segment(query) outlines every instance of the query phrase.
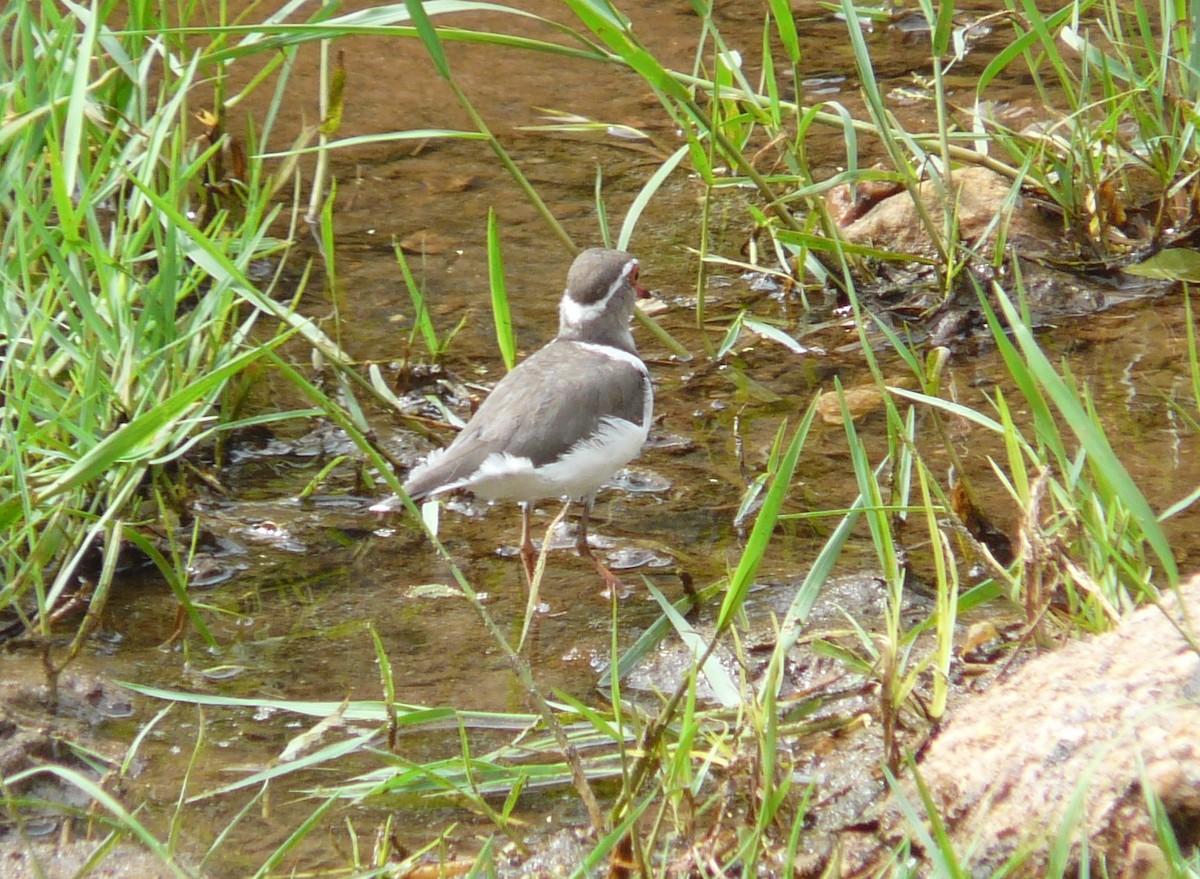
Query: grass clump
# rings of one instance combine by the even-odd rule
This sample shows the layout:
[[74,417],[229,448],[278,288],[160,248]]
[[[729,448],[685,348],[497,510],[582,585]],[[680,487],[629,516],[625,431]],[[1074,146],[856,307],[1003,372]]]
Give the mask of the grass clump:
[[[999,148],[1030,169],[1030,178],[1062,208],[1065,222],[1089,258],[1106,259],[1158,247],[1186,237],[1200,221],[1200,184],[1195,171],[1200,155],[1193,101],[1200,86],[1200,47],[1194,6],[1175,0],[1161,0],[1157,4],[1072,3],[1048,16],[1029,3],[1009,3],[1014,37],[1008,50],[989,64],[978,81],[976,111],[987,122]],[[983,102],[991,81],[1020,59],[1052,114],[1029,132],[1016,132],[990,119]]]
[[222,105],[204,100],[214,68],[170,28],[165,6],[150,2],[96,4],[89,8],[48,3],[13,4],[1,22],[9,47],[2,60],[6,116],[0,134],[0,165],[8,185],[0,195],[3,234],[0,387],[5,452],[0,460],[0,571],[0,614],[17,629],[46,640],[58,615],[91,609],[67,656],[77,650],[132,546],[151,559],[186,604],[187,544],[178,535],[185,489],[176,468],[181,456],[228,426],[227,389],[291,332],[289,320],[311,338],[321,335],[259,290],[274,285],[285,244],[268,233],[280,210],[270,199],[276,182],[264,175],[261,162],[246,160],[256,147],[225,131]]

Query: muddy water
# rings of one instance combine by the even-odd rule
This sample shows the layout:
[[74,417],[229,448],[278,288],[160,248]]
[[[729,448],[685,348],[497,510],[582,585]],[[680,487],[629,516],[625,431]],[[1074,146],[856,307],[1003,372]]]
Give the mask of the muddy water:
[[[77,665],[78,670],[157,687],[231,696],[338,701],[381,697],[371,630],[388,650],[400,702],[499,711],[530,709],[511,672],[466,602],[433,589],[450,581],[448,571],[409,523],[373,519],[352,463],[338,468],[315,498],[295,499],[326,460],[350,448],[333,431],[320,430],[238,438],[221,475],[230,493],[196,501],[206,531],[202,557],[211,586],[196,592],[220,649],[211,651],[195,634],[168,648],[175,603],[158,582],[138,583],[111,600],[102,638]],[[647,211],[629,247],[644,261],[643,277],[666,307],[660,321],[698,356],[682,363],[638,332],[658,388],[654,440],[633,470],[641,491],[607,491],[597,506],[594,532],[651,562],[625,576],[633,584],[645,575],[671,599],[682,594],[681,574],[702,585],[718,579],[737,561],[742,539],[732,522],[748,480],[761,471],[781,418],[796,417],[818,391],[865,382],[862,363],[852,352],[802,357],[748,336],[722,364],[707,362],[693,309],[701,189],[680,174]],[[335,153],[337,278],[328,296],[313,284],[304,303],[309,314],[339,319],[340,340],[353,357],[383,365],[423,355],[406,347],[413,312],[392,253],[393,240],[425,241],[409,258],[442,332],[467,319],[443,361],[444,375],[476,389],[503,375],[489,319],[485,247],[486,211],[498,211],[516,332],[526,354],[554,335],[557,299],[570,258],[480,143],[437,141],[422,146],[388,145]],[[599,242],[592,191],[598,166],[613,226],[676,136],[641,84],[611,68],[452,43],[446,49],[459,80],[580,246]],[[1182,305],[1171,297],[1114,310],[1043,335],[1050,355],[1069,359],[1074,376],[1088,383],[1117,448],[1154,505],[1161,509],[1200,482],[1194,432],[1171,408],[1188,401]],[[277,712],[176,707],[146,739],[135,780],[151,827],[166,827],[193,747],[201,747],[187,787],[193,794],[215,789],[269,762],[311,722]],[[468,126],[414,41],[361,38],[343,43],[348,77],[342,136],[415,128]],[[589,565],[563,550],[551,555],[530,653],[540,685],[591,701],[610,646],[609,610]],[[443,515],[442,539],[503,628],[515,639],[525,609],[519,566],[510,553],[519,533],[516,509],[456,501]],[[453,838],[469,850],[488,826],[465,810],[408,802],[346,807],[302,849],[305,869],[348,863],[347,816],[367,840],[390,814],[404,843],[420,845],[457,820]],[[843,508],[856,494],[842,427],[818,424],[799,469],[792,511]],[[294,786],[272,792],[269,811],[256,808],[210,868],[214,875],[238,876],[256,868],[314,805],[291,795]],[[700,27],[686,4],[623,3],[643,38],[666,64],[687,69]],[[804,28],[808,74],[836,100],[857,104],[841,26],[813,8]],[[782,317],[786,303],[753,290],[749,278],[717,269],[708,280],[709,343],[718,342],[730,318],[751,302],[758,317]],[[764,584],[801,578],[831,526],[819,521],[782,528],[760,575]],[[598,135],[531,133],[514,128],[540,122],[540,107],[564,110],[648,130],[655,146]],[[202,850],[251,796],[244,791],[186,805],[185,849]],[[1010,516],[986,459],[1003,451],[963,423],[950,427],[1002,526]],[[977,403],[1003,373],[995,357],[987,353],[952,360],[947,380],[962,403]],[[370,413],[380,441],[409,462],[451,434],[415,435],[404,420],[378,408]],[[716,203],[714,253],[737,259],[750,231],[735,195]],[[884,70],[903,84],[921,42],[890,32],[875,39]],[[720,26],[752,56],[760,38],[759,6],[729,4]],[[457,732],[406,736],[399,751],[415,762],[460,753]],[[293,128],[314,115],[311,53],[303,57],[283,123]],[[582,821],[573,799],[533,796],[521,808],[539,826]],[[659,614],[642,589],[621,606],[620,642],[628,646]],[[111,719],[98,728],[103,738],[125,743],[162,703],[138,698],[135,720]],[[1200,562],[1193,518],[1168,524],[1185,571]],[[837,320],[805,341],[837,353],[853,349],[854,330]],[[817,164],[832,170],[842,163],[840,136],[833,132],[811,147]],[[550,36],[546,29],[500,16],[470,23]],[[842,573],[871,569],[864,542],[843,558]],[[859,428],[878,457],[884,424],[869,416]],[[305,777],[313,786],[375,767],[364,759],[333,776]],[[557,510],[547,503],[534,520],[543,529]],[[564,15],[555,3],[528,4],[546,15]]]

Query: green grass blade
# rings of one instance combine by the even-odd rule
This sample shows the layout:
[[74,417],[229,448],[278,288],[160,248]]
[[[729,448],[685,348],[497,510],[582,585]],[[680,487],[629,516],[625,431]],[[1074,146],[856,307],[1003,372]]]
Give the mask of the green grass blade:
[[[69,196],[74,197],[79,185],[78,175],[82,169],[79,162],[84,154],[84,133],[88,103],[88,83],[99,24],[98,16],[84,14],[85,25],[73,67],[72,83],[67,108],[63,136],[62,151],[66,189]],[[76,15],[84,11],[76,7]]]
[[[1184,292],[1185,320],[1189,370],[1191,380],[1193,399],[1198,413],[1200,413],[1200,343],[1197,336],[1191,293],[1191,289],[1185,284]],[[1200,32],[1200,25],[1196,28]]]
[[157,405],[123,425],[87,452],[38,494],[41,499],[50,499],[98,478],[119,462],[140,459],[154,453],[164,432],[173,426],[189,410],[226,381],[284,341],[287,336],[280,336],[264,346],[245,352],[180,389]]
[[975,424],[999,435],[1005,434],[1004,427],[1000,423],[978,411],[959,403],[900,387],[888,386],[888,392],[897,396],[940,409],[955,417]]
[[1040,348],[1027,324],[1021,319],[1015,307],[1003,291],[997,285],[994,290],[1001,308],[1033,376],[1048,395],[1073,432],[1092,462],[1096,478],[1131,511],[1159,559],[1170,586],[1175,587],[1180,579],[1173,553],[1156,515],[1116,455],[1102,430],[1092,419],[1076,394],[1055,370]]
[[704,637],[684,618],[655,586],[647,581],[647,586],[651,594],[675,629],[677,635],[687,648],[694,663],[707,656],[702,668],[702,672],[709,684],[717,701],[726,708],[737,707],[742,701],[742,694],[735,682],[716,656],[711,655]]
[[790,63],[794,66],[799,64],[802,56],[790,2],[786,0],[768,0],[768,4],[781,41]]
[[626,249],[632,237],[633,231],[645,208],[661,186],[688,153],[688,146],[684,145],[668,158],[645,183],[632,203],[623,221],[617,240],[617,249]]
[[[267,708],[310,717],[324,718],[339,712],[346,721],[385,723],[389,720],[389,708],[381,701],[355,701],[345,704],[333,701],[312,701],[234,697],[164,689],[131,682],[118,682],[121,686],[148,697],[196,705],[232,708]],[[533,714],[508,714],[493,712],[463,711],[442,707],[430,707],[396,702],[397,717],[400,724],[416,729],[454,729],[461,721],[471,728],[516,731],[527,729],[537,722],[538,716]]]
[[15,787],[28,780],[42,774],[53,775],[82,792],[107,812],[118,828],[129,833],[150,850],[172,874],[180,879],[193,879],[193,874],[176,862],[169,851],[144,825],[107,791],[82,774],[70,768],[53,764],[47,764],[19,772],[6,778],[6,785]]
[[392,142],[413,140],[422,141],[438,139],[486,141],[488,137],[480,132],[450,129],[411,129],[402,131],[353,136],[331,141],[323,145],[259,153],[255,154],[254,159],[275,159],[290,158],[340,149],[344,149],[375,145]]
[[863,501],[861,495],[854,502],[825,543],[793,597],[780,628],[780,633],[773,650],[767,673],[760,688],[760,698],[777,699],[783,680],[783,672],[787,655],[798,640],[814,604],[860,518]]
[[311,832],[315,829],[322,818],[338,801],[338,796],[331,796],[319,805],[288,837],[267,859],[255,874],[253,879],[260,879],[271,874],[275,869],[299,844]]
[[427,305],[425,295],[416,280],[400,245],[396,244],[394,251],[407,289],[414,308],[414,328],[419,331],[429,355],[436,359],[442,348]]
[[[623,679],[654,649],[655,645],[668,635],[672,628],[669,618],[664,614],[642,632],[634,644],[627,649],[618,662],[617,677]],[[721,592],[721,582],[717,581],[697,590],[697,597],[695,601],[688,595],[679,598],[673,605],[677,613],[685,614],[691,612],[695,607],[703,605]],[[602,676],[602,685],[604,679],[608,677],[607,673]]]
[[564,0],[576,16],[620,58],[658,92],[684,103],[690,102],[691,96],[685,87],[681,84],[659,63],[657,59],[637,42],[623,17],[607,0]]
[[428,16],[422,0],[405,0],[405,7],[413,22],[419,37],[431,59],[439,75],[445,80],[451,80],[451,71],[435,29]]
[[498,344],[506,369],[511,371],[516,364],[517,347],[514,335],[505,279],[503,257],[499,236],[499,232],[494,209],[489,209],[487,225],[487,243],[489,282],[491,296],[492,312]]
[[610,249],[613,247],[607,212],[607,207],[603,197],[603,166],[597,163],[594,184],[594,200],[600,235],[603,247]]
[[816,414],[816,399],[814,398],[796,430],[774,476],[736,569],[730,579],[728,588],[716,624],[719,631],[724,631],[731,625],[736,614],[740,609],[765,554],[785,499],[810,427]]

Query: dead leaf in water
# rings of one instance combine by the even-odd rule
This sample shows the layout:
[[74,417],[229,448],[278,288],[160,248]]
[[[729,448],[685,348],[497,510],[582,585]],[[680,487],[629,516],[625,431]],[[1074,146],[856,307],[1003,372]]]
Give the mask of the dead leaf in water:
[[479,182],[480,177],[470,174],[460,174],[456,175],[437,175],[424,178],[423,183],[426,190],[434,194],[449,193],[460,193],[474,188]]
[[1004,531],[993,524],[990,517],[976,502],[968,485],[952,471],[951,476],[951,489],[949,499],[951,508],[973,538],[988,549],[995,561],[1004,567],[1010,564],[1013,558],[1012,540]]
[[635,303],[635,307],[644,314],[650,317],[655,317],[667,312],[670,310],[670,304],[654,296],[647,300],[640,300]]
[[420,599],[459,598],[463,596],[462,591],[456,586],[438,583],[429,583],[411,586],[404,595],[409,598]]
[[454,247],[454,241],[447,236],[428,229],[423,229],[406,236],[399,242],[402,250],[407,254],[434,255],[443,254]]
[[997,644],[1001,643],[1001,635],[992,621],[981,621],[970,626],[965,639],[959,650],[959,657],[966,660],[986,649],[993,650]]
[[[844,389],[841,393],[844,397],[852,421],[856,423],[867,415],[881,407],[882,395],[875,385]],[[832,425],[839,425],[843,423],[843,414],[837,391],[831,391],[820,395],[817,404],[817,411],[823,422]]]
[[328,731],[333,729],[340,728],[344,725],[343,715],[350,701],[346,698],[332,715],[325,717],[310,729],[292,738],[285,747],[278,757],[279,763],[286,763],[294,761],[304,754],[311,753]]

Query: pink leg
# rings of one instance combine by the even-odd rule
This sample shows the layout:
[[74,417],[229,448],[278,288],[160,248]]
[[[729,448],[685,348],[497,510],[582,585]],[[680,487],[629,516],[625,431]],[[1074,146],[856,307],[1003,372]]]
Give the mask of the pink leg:
[[519,552],[527,578],[527,585],[532,584],[536,560],[536,555],[530,534],[531,520],[531,506],[527,503],[520,503],[522,518],[522,531]]
[[605,587],[602,593],[603,597],[608,598],[615,594],[619,598],[626,598],[631,594],[631,590],[624,586],[618,577],[598,558],[594,555],[588,543],[587,534],[588,525],[592,504],[592,499],[588,498],[581,502],[583,508],[577,532],[576,548],[579,555],[590,560],[603,580]]

